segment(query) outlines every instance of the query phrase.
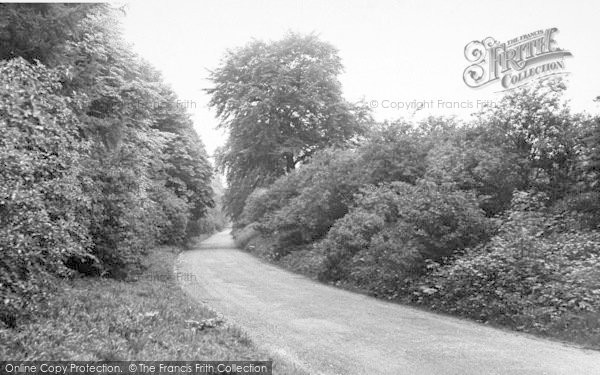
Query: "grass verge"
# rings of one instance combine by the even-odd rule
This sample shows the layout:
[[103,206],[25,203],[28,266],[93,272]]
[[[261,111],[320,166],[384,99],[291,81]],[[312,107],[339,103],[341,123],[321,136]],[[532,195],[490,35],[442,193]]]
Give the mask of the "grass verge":
[[215,314],[208,309],[197,304],[180,289],[172,273],[174,261],[179,250],[172,247],[162,247],[153,250],[147,257],[147,270],[134,281],[121,281],[97,278],[82,278],[60,281],[54,295],[48,300],[47,305],[35,318],[13,329],[0,328],[0,358],[7,360],[86,360],[94,361],[146,360],[274,360],[274,374],[306,374],[293,365],[269,355],[256,347],[241,330],[224,322],[213,328],[197,329],[191,321],[200,322],[207,319],[216,319]]

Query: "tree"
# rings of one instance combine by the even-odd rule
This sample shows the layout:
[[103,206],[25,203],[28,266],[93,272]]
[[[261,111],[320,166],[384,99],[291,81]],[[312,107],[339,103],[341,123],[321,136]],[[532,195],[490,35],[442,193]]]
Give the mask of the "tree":
[[559,78],[549,78],[531,86],[525,86],[514,90],[505,95],[496,106],[489,107],[480,113],[478,117],[481,144],[494,147],[498,145],[515,160],[514,169],[518,176],[517,190],[535,189],[547,192],[553,201],[563,197],[576,180],[577,155],[583,119],[570,113],[568,105],[563,101],[563,94],[566,89],[565,83]]
[[342,98],[341,86],[338,77],[342,70],[341,62],[334,47],[312,35],[289,34],[282,40],[270,43],[254,41],[244,47],[228,52],[220,67],[211,73],[210,78],[214,86],[206,90],[212,97],[209,105],[214,108],[220,121],[219,127],[229,131],[229,139],[219,153],[218,164],[226,173],[230,188],[227,197],[229,213],[235,218],[241,213],[245,199],[255,187],[267,185],[279,176],[289,172],[306,160],[317,150],[330,146],[344,144],[361,132],[362,122],[367,116],[364,108],[352,105]]
[[0,167],[0,262],[0,321],[14,326],[15,316],[36,310],[31,303],[44,297],[42,291],[51,281],[49,276],[67,273],[62,261],[71,256],[85,256],[89,243],[87,221],[83,213],[90,202],[82,192],[80,178],[82,173],[79,163],[87,145],[79,139],[78,130],[79,121],[69,108],[68,100],[60,95],[60,75],[58,71],[47,68],[40,64],[32,65],[20,57],[7,61],[0,61]]
[[596,116],[597,117],[587,119],[588,129],[585,135],[584,141],[586,146],[583,157],[581,169],[586,175],[587,185],[589,185],[589,189],[600,192],[600,117]]
[[58,48],[68,39],[74,38],[79,32],[78,23],[91,11],[95,9],[107,9],[105,4],[53,4],[31,3],[29,4],[0,4],[0,60],[9,59],[16,57],[21,57],[32,63],[37,59],[45,64],[60,58],[61,52]]

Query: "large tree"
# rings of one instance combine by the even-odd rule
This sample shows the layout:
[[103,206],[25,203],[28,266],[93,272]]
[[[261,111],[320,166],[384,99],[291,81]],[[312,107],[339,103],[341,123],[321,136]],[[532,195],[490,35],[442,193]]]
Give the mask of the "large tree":
[[235,219],[243,208],[243,204],[248,194],[255,188],[272,182],[275,178],[292,170],[318,150],[328,146],[345,144],[362,130],[361,122],[366,116],[364,109],[353,105],[344,100],[338,76],[342,71],[342,65],[336,49],[313,35],[304,36],[291,33],[281,40],[273,42],[254,41],[243,47],[228,52],[220,67],[211,73],[210,78],[214,86],[207,90],[212,97],[209,105],[215,109],[220,122],[219,127],[229,131],[229,139],[219,153],[218,164],[226,173],[230,185],[226,199],[228,211]]

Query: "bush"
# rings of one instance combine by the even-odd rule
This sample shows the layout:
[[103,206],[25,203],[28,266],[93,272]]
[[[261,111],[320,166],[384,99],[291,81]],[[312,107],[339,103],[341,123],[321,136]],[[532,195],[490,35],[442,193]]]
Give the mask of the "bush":
[[[430,139],[433,135],[435,126],[432,119],[428,119],[421,124],[422,128],[429,125],[433,128],[425,131],[414,128],[412,124],[403,122],[396,122],[389,124],[382,124],[372,131],[367,141],[359,147],[358,152],[360,171],[362,175],[367,176],[368,183],[376,185],[382,183],[396,181],[401,181],[413,184],[425,174],[427,166],[426,158],[430,145]],[[439,120],[445,124],[446,120]]]
[[364,189],[355,206],[345,217],[337,222],[321,245],[326,255],[320,275],[322,279],[350,281],[378,293],[395,293],[401,280],[414,273],[419,273],[427,259],[438,260],[486,240],[490,235],[493,229],[492,223],[477,206],[477,201],[474,195],[466,192],[457,191],[422,180],[415,185],[400,182]]
[[600,229],[600,192],[596,191],[584,191],[582,192],[573,192],[554,204],[552,208],[554,212],[562,217],[563,224],[571,229],[580,230],[596,230]]
[[401,181],[413,184],[425,174],[427,152],[431,146],[429,140],[437,128],[447,125],[445,120],[438,120],[439,123],[429,124],[434,120],[429,120],[423,126],[431,125],[428,131],[412,129],[408,124],[400,122],[383,125],[371,131],[369,137],[359,148],[343,150],[332,148],[316,153],[307,164],[302,165],[292,172],[278,179],[268,187],[255,190],[248,198],[239,225],[243,226],[256,221],[264,234],[275,238],[275,250],[279,256],[285,256],[288,252],[319,240],[323,238],[338,219],[342,218],[353,204],[355,195],[363,186],[394,181]]
[[438,183],[452,183],[459,189],[476,191],[480,198],[480,206],[488,216],[493,216],[501,213],[509,208],[513,191],[521,186],[522,182],[514,167],[517,162],[515,155],[494,145],[485,145],[475,142],[469,142],[459,139],[454,139],[453,141],[435,145],[429,152],[427,158],[427,178]]
[[[306,248],[294,251],[283,257],[279,258],[277,264],[298,273],[305,275],[314,279],[318,279],[318,272],[321,267],[325,257],[321,250],[318,246],[311,245],[306,247]],[[255,246],[253,240],[251,246],[254,246],[253,252],[260,255],[261,251],[260,246],[264,246],[268,249],[268,241],[257,242]]]
[[311,243],[325,236],[336,220],[344,216],[352,202],[353,196],[365,182],[356,159],[356,154],[353,150],[344,151],[330,150],[319,155],[308,165],[301,169],[299,173],[309,178],[302,179],[304,184],[298,187],[298,194],[290,198],[283,207],[268,216],[264,224],[267,231],[276,233],[278,240],[277,250],[281,255],[285,255],[288,249],[295,246]]
[[356,152],[351,150],[344,151],[332,149],[319,152],[310,163],[299,168],[294,172],[280,178],[267,189],[258,189],[251,194],[242,215],[240,225],[246,225],[254,222],[258,223],[256,228],[266,235],[274,236],[276,244],[275,248],[280,257],[286,254],[294,247],[309,243],[323,237],[336,220],[345,215],[352,200],[353,195],[363,184],[364,179],[356,160]]
[[184,200],[178,197],[171,191],[159,186],[153,200],[158,203],[159,207],[157,214],[163,213],[158,223],[159,231],[157,238],[164,244],[183,245],[188,237],[188,227],[191,215],[188,203]]
[[553,230],[555,220],[543,208],[540,196],[518,193],[500,231],[487,245],[470,250],[447,265],[433,267],[431,273],[406,289],[406,293],[412,301],[430,306],[436,309],[484,321],[489,321],[524,330],[581,339],[600,334],[600,232],[564,232]]
[[359,206],[351,211],[351,213],[338,220],[326,237],[319,245],[323,250],[326,255],[323,264],[323,268],[320,272],[320,278],[323,280],[338,280],[347,279],[350,273],[352,258],[360,251],[369,247],[372,238],[376,234],[383,230],[386,225],[384,210],[389,212],[390,207],[384,200],[385,196],[392,193],[388,191],[381,191],[383,205],[379,207],[366,207],[366,202],[363,203],[365,207],[360,207],[361,202],[358,203]]
[[256,224],[250,224],[243,228],[234,232],[233,236],[236,247],[241,248],[245,248],[248,243],[253,239],[261,235],[257,228]]
[[167,214],[160,211],[160,207],[148,199],[144,199],[138,179],[135,173],[128,169],[110,168],[111,171],[94,178],[98,191],[92,192],[93,208],[90,232],[94,240],[93,253],[100,261],[103,270],[108,277],[125,278],[128,273],[141,271],[142,258],[148,248],[154,244],[162,224],[157,219],[167,219]]
[[240,219],[238,223],[241,227],[261,220],[270,211],[272,211],[276,201],[282,200],[274,198],[282,193],[277,188],[283,183],[271,185],[270,189],[260,188],[255,189],[248,197]]
[[423,245],[408,235],[408,231],[400,230],[396,227],[388,227],[373,236],[367,248],[361,250],[350,259],[348,281],[353,284],[369,291],[376,296],[387,297],[397,295],[398,289],[406,278],[420,273],[425,263],[426,258],[424,256],[425,249]]

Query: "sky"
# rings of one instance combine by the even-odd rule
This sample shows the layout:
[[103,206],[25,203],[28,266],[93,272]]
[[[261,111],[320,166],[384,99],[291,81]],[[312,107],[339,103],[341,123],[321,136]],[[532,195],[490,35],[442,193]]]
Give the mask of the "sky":
[[[207,105],[209,98],[203,90],[210,87],[209,70],[217,68],[227,50],[245,45],[253,39],[279,40],[288,32],[314,33],[337,48],[345,68],[340,78],[345,99],[353,102],[364,101],[371,107],[376,120],[415,119],[429,115],[457,115],[465,119],[484,102],[500,100],[503,88],[497,83],[478,88],[468,87],[463,80],[463,72],[470,64],[464,56],[465,46],[472,41],[492,37],[502,42],[542,29],[558,28],[555,38],[558,47],[570,51],[573,56],[564,60],[568,81],[567,95],[574,110],[600,113],[600,104],[592,101],[600,94],[600,45],[597,24],[600,13],[600,2],[596,0],[583,1],[529,0],[478,1],[340,0],[265,0],[149,1],[127,3],[124,25],[125,36],[139,54],[158,68],[192,115],[196,130],[202,138],[210,155],[226,140],[225,134],[216,128],[218,122],[213,111]],[[422,110],[414,112],[417,102],[428,102]]]

